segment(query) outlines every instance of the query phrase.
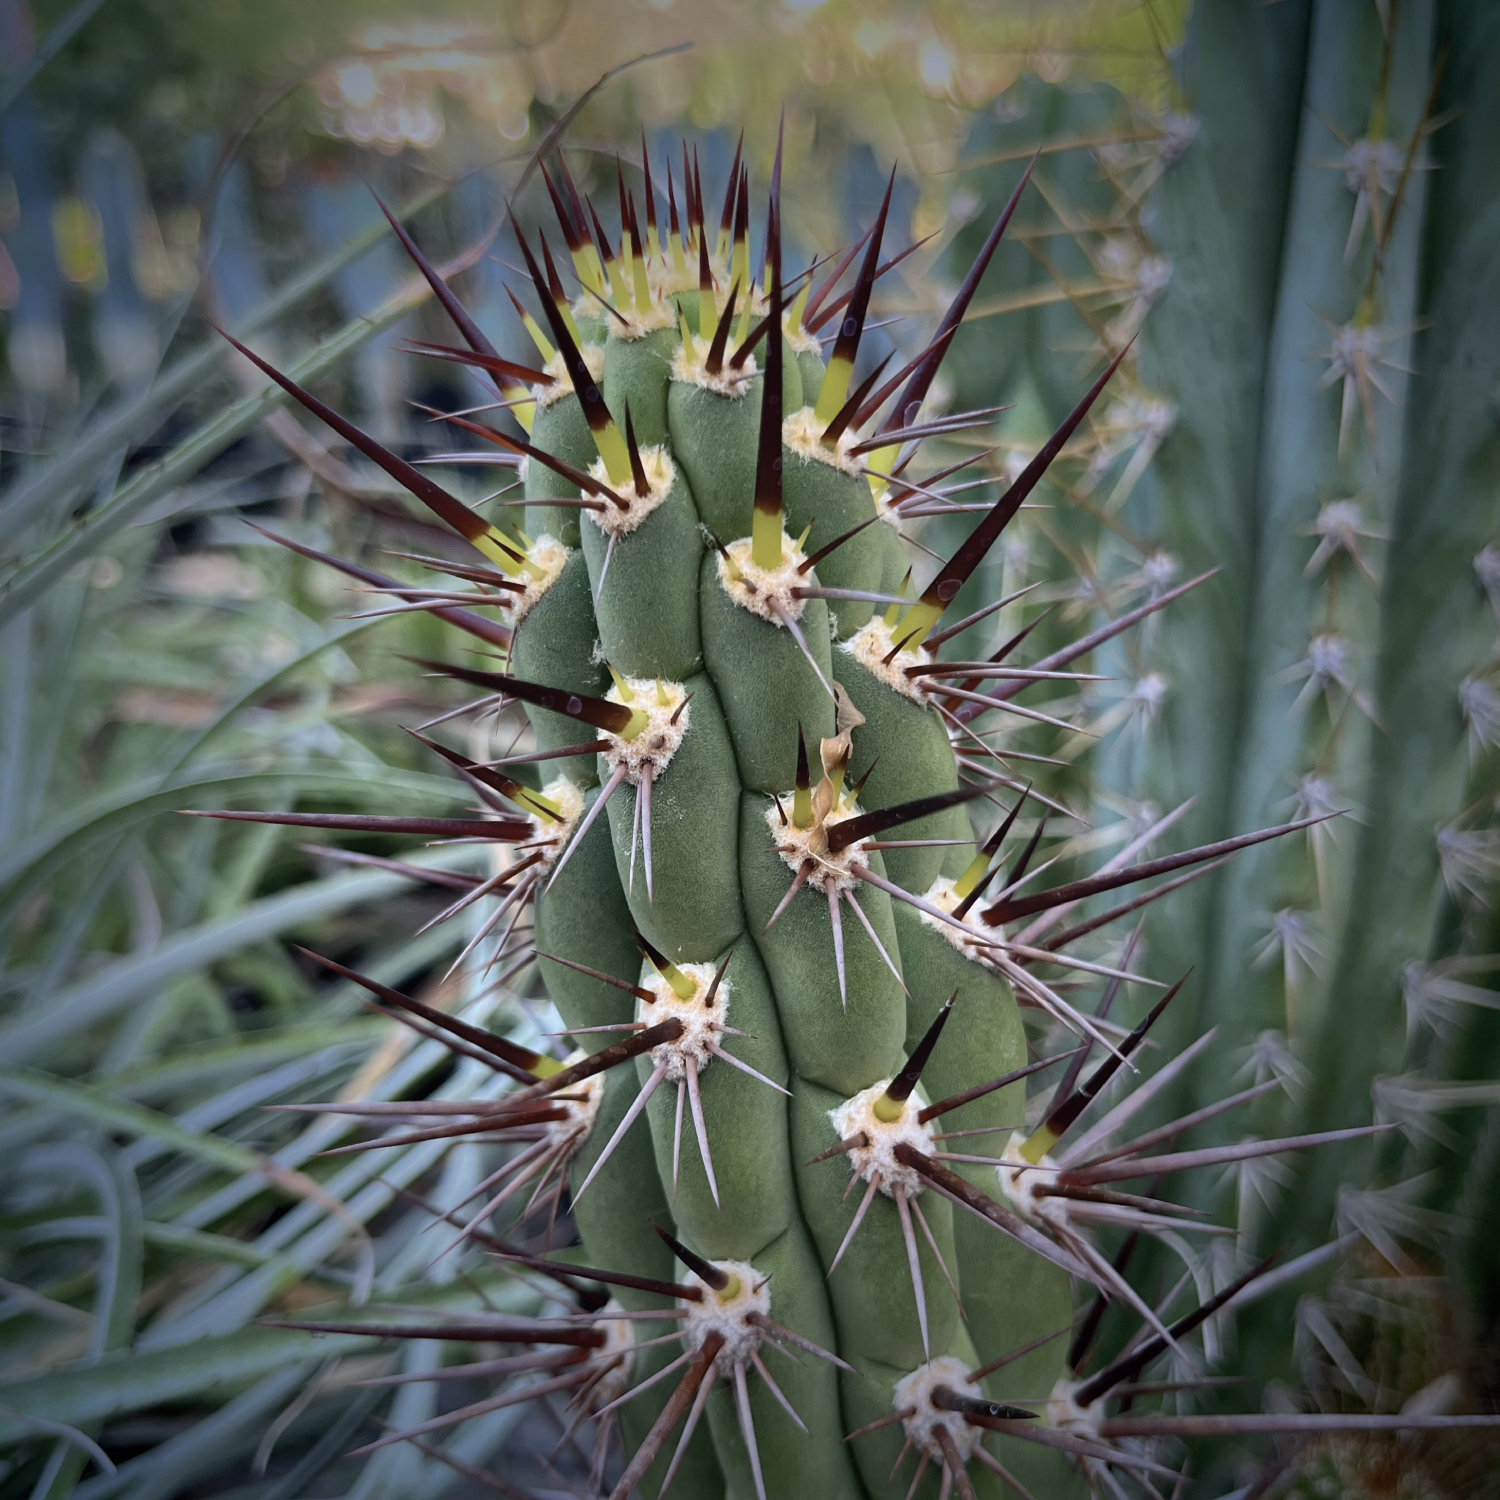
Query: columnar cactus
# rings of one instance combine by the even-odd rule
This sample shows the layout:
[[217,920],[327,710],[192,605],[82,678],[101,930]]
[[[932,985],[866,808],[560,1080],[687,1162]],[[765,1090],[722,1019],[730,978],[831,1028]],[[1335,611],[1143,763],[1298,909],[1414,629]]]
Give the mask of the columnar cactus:
[[[352,564],[334,565],[469,632],[498,660],[431,668],[484,691],[486,705],[524,704],[536,749],[484,762],[429,740],[485,804],[467,820],[239,812],[220,816],[492,841],[499,854],[489,879],[442,878],[461,889],[451,913],[489,902],[470,951],[517,986],[536,967],[578,1050],[559,1060],[464,1024],[345,968],[379,1003],[516,1082],[495,1105],[369,1107],[433,1135],[519,1145],[478,1190],[460,1234],[556,1281],[558,1317],[389,1325],[391,1336],[521,1343],[536,1351],[461,1368],[467,1375],[544,1376],[380,1441],[396,1443],[502,1405],[563,1390],[600,1423],[592,1481],[599,1491],[749,1496],[1064,1493],[1076,1462],[1103,1484],[1168,1472],[1143,1439],[1187,1428],[1107,1405],[1227,1300],[1252,1294],[1263,1266],[1189,1313],[1147,1301],[1094,1241],[1100,1224],[1174,1236],[1204,1227],[1114,1183],[1243,1158],[1242,1147],[1159,1154],[1196,1120],[1173,1121],[1122,1146],[1117,1132],[1202,1053],[1206,1038],[1084,1126],[1079,1117],[1132,1070],[1148,1029],[1176,993],[1116,962],[1068,950],[1143,898],[1083,917],[1079,903],[1150,877],[1198,867],[1286,830],[1266,829],[1174,855],[1138,860],[1171,820],[1149,827],[1096,874],[1041,891],[1032,866],[1042,831],[1015,832],[1033,793],[975,721],[990,712],[1046,717],[1015,700],[1033,685],[1077,681],[1074,664],[1202,580],[1182,585],[1022,667],[1023,630],[982,661],[941,659],[939,649],[977,619],[948,620],[948,607],[1107,386],[1118,356],[918,593],[902,507],[948,504],[939,481],[909,472],[922,440],[986,423],[990,412],[930,417],[922,404],[1026,182],[1000,214],[930,344],[893,377],[853,379],[885,239],[890,191],[873,226],[822,281],[782,265],[778,162],[769,193],[763,270],[751,271],[749,173],[735,156],[715,237],[695,163],[666,178],[667,232],[645,169],[645,231],[622,176],[617,243],[563,167],[546,178],[581,295],[568,298],[547,235],[517,234],[528,277],[534,364],[500,356],[403,233],[467,346],[423,348],[488,374],[525,437],[461,414],[449,420],[522,464],[526,525],[496,526],[248,352],[244,353],[475,547],[479,563],[441,565],[476,591],[402,584]],[[1066,1348],[1071,1278],[1130,1309],[1143,1331],[1130,1355],[1089,1372],[1090,1327]],[[1022,1006],[1074,1033],[1065,1053],[1030,1059]],[[1134,1030],[1107,1018],[1124,985],[1165,991]],[[1028,1117],[1026,1078],[1067,1060],[1051,1099]],[[1056,974],[1106,983],[1098,1013],[1081,1012]],[[583,1248],[549,1250],[565,1189]],[[976,846],[966,814],[987,798],[998,826]],[[1305,1137],[1255,1144],[1256,1155],[1317,1143]],[[816,330],[838,320],[826,366]],[[626,1441],[623,1471],[610,1447],[617,1419]]]

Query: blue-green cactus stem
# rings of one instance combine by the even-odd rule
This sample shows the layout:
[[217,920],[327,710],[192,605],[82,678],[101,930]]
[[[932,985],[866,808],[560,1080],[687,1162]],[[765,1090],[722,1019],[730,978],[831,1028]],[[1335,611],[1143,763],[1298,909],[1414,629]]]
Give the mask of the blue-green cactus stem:
[[[906,998],[901,985],[845,902],[842,916],[847,1008],[841,1005],[828,896],[809,880],[770,927],[765,927],[789,892],[795,876],[776,848],[766,816],[777,817],[771,797],[746,792],[740,805],[740,876],[747,927],[764,960],[774,987],[793,1073],[846,1096],[899,1069],[906,1030]],[[871,885],[859,884],[852,893],[889,956],[899,962],[889,897]],[[870,858],[871,869],[883,874],[877,853]]]
[[[543,980],[563,1019],[570,1030],[628,1024],[633,1020],[634,998],[617,987],[551,960],[557,957],[612,976],[622,983],[634,983],[640,961],[630,912],[619,883],[607,821],[597,817],[551,885],[538,895],[535,905],[536,944]],[[585,1050],[595,1050],[617,1039],[612,1033],[577,1034]],[[585,798],[585,814],[599,794],[596,788]]]
[[[581,551],[574,550],[556,580],[531,607],[514,632],[510,657],[512,671],[525,680],[590,696],[602,696],[610,681],[597,656],[598,630],[594,619],[586,561]],[[547,709],[527,705],[527,712],[540,751],[559,750],[596,741],[599,734],[587,725]],[[558,758],[556,768],[580,785],[589,786],[596,781],[594,756],[574,755]]]
[[[794,1349],[790,1359],[769,1346],[761,1354],[782,1392],[808,1428],[802,1432],[761,1380],[751,1378],[746,1385],[767,1495],[792,1499],[811,1495],[830,1500],[862,1500],[862,1492],[843,1434],[838,1371],[825,1360]],[[753,1270],[768,1280],[772,1319],[831,1352],[836,1346],[835,1331],[823,1289],[821,1268],[804,1227],[798,1219],[777,1239],[749,1260]],[[750,1463],[735,1412],[732,1386],[723,1382],[709,1399],[706,1416],[731,1494],[748,1497],[755,1495]]]
[[[909,1370],[946,1348],[957,1322],[958,1307],[924,1233],[915,1233],[925,1298],[927,1340],[924,1344],[901,1222],[895,1200],[878,1189],[870,1200],[863,1220],[827,1281],[842,1351]],[[851,1169],[846,1155],[813,1162],[841,1142],[829,1115],[845,1102],[845,1096],[800,1078],[794,1079],[791,1112],[792,1147],[802,1208],[823,1265],[832,1263],[866,1197],[867,1183],[856,1180],[850,1192]],[[910,1200],[925,1216],[948,1271],[956,1281],[952,1207],[933,1193],[923,1193]]]
[[[866,593],[879,591],[885,564],[886,541],[878,524],[856,529],[877,515],[868,480],[840,465],[837,453],[815,450],[809,442],[785,449],[783,487],[787,532],[796,537],[807,531],[805,550],[815,552],[848,533],[856,532],[816,565],[820,582],[829,587]],[[874,605],[868,601],[836,599],[828,601],[840,638],[851,635],[869,621]],[[795,413],[792,424],[811,413]]]
[[828,610],[822,600],[788,601],[788,607],[800,609],[797,626],[817,666],[816,673],[786,625],[751,612],[732,595],[723,578],[727,570],[716,552],[708,551],[703,558],[699,595],[705,664],[718,687],[731,732],[742,784],[749,790],[773,794],[791,786],[796,770],[796,730],[799,725],[812,743],[835,733]]
[[623,430],[628,409],[641,446],[666,444],[669,440],[667,398],[673,356],[680,343],[675,327],[663,327],[638,336],[624,336],[618,328],[612,329],[604,348],[603,389],[612,416]]
[[[946,1100],[1027,1066],[1026,1036],[1010,985],[990,968],[961,951],[924,915],[897,903],[895,916],[910,988],[908,1048],[913,1047],[951,996],[957,997],[939,1043],[923,1072],[924,1087],[932,1101]],[[964,1211],[954,1215],[954,1237],[968,1331],[987,1360],[1070,1325],[1072,1295],[1067,1273]],[[982,1130],[988,1133],[958,1138],[952,1147],[961,1154],[1000,1156],[1013,1128],[1026,1129],[1026,1085],[1021,1080],[935,1117],[934,1128],[940,1132]],[[1036,1395],[1050,1390],[1062,1370],[1068,1340],[1065,1335],[1004,1368],[986,1383],[993,1397]],[[1008,1447],[1023,1467],[1038,1465],[1058,1480],[1067,1467],[1029,1445],[1012,1442]],[[954,1170],[992,1198],[998,1194],[995,1170],[982,1164],[951,1163]]]
[[750,477],[754,475],[761,404],[761,377],[757,375],[734,386],[732,394],[689,380],[672,380],[668,394],[668,414],[673,455],[689,482],[703,522],[723,544],[749,534],[752,505]]
[[[654,1024],[660,1012],[685,1010],[705,1031],[714,1024],[735,1028],[716,1037],[718,1046],[771,1082],[763,1082],[715,1054],[695,1059],[696,1079],[714,1181],[710,1183],[697,1136],[691,1084],[668,1073],[653,1096],[648,1111],[658,1176],[668,1192],[680,1234],[697,1251],[712,1258],[750,1260],[786,1231],[796,1215],[787,1128],[786,1059],[770,984],[753,944],[743,935],[718,963],[697,966],[698,997],[683,1008],[649,962],[640,970],[640,981],[662,997],[639,1008],[640,1020]],[[637,1074],[644,1085],[658,1064],[649,1053],[636,1060]],[[714,990],[709,974],[727,960],[722,979]],[[669,1045],[680,1055],[684,1049],[681,1043]]]
[[[861,794],[861,805],[872,811],[958,788],[957,765],[944,726],[936,711],[896,691],[873,675],[844,645],[834,651],[833,671],[866,721],[856,733],[850,775],[854,780],[868,775]],[[941,847],[889,849],[883,855],[890,880],[908,891],[924,895],[941,869],[946,851]],[[967,838],[968,820],[959,807],[902,825],[901,838],[909,840]]]
[[[529,441],[536,448],[585,472],[598,455],[578,401],[566,393],[537,406]],[[526,527],[533,536],[548,532],[570,547],[579,546],[579,510],[562,506],[528,506],[525,511]],[[540,462],[528,461],[526,468],[524,491],[526,499],[576,499],[579,495],[578,487]]]
[[[671,1223],[670,1211],[654,1170],[650,1137],[644,1120],[638,1120],[620,1141],[584,1196],[573,1203],[573,1215],[584,1244],[589,1266],[667,1282],[677,1273],[669,1250],[652,1230],[652,1222]],[[604,1144],[611,1139],[635,1097],[638,1084],[627,1067],[603,1074],[603,1096],[591,1133],[571,1163],[570,1178],[575,1187],[588,1177]],[[707,1434],[695,1435],[676,1482],[696,1500],[715,1500],[723,1494],[723,1481]],[[669,1382],[656,1385],[620,1410],[621,1429],[627,1452],[634,1452],[663,1406],[671,1388]],[[662,1298],[654,1293],[613,1286],[608,1289],[624,1309],[654,1312],[662,1307]],[[634,1381],[645,1380],[676,1356],[667,1345],[637,1352]],[[666,1471],[666,1457],[653,1464],[644,1489],[654,1496]],[[648,1322],[636,1325],[638,1343],[652,1335],[639,1331],[656,1327]]]
[[[634,782],[625,779],[608,803],[608,814],[617,869],[638,929],[675,962],[714,961],[731,945],[744,927],[738,875],[739,811],[740,794],[729,732],[711,679],[701,672],[679,685],[690,701],[681,718],[687,729],[665,769],[653,776],[650,794],[652,873],[650,890],[645,875],[644,836],[637,834],[635,877],[630,874],[632,831],[640,791]],[[614,774],[608,757],[600,756],[601,780]]]
[[[663,449],[647,449],[642,455],[651,485],[649,500],[628,487],[621,491],[630,508],[628,512],[606,499],[607,511],[589,511],[582,523],[582,546],[594,595],[599,636],[610,663],[627,675],[684,679],[698,668],[702,655],[697,599],[698,574],[704,544],[698,517],[687,482]],[[619,522],[616,512],[630,518]]]

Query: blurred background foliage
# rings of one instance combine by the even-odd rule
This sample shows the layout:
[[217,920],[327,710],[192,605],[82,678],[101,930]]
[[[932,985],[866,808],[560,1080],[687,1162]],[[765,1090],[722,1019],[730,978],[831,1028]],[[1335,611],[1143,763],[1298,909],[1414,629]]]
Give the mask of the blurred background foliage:
[[[442,443],[408,401],[474,401],[478,387],[397,353],[402,337],[449,337],[382,228],[369,188],[406,207],[429,254],[467,259],[457,285],[502,350],[524,347],[504,293],[506,239],[486,240],[544,134],[610,70],[636,59],[567,121],[570,160],[583,185],[612,192],[615,157],[697,144],[710,182],[722,182],[739,131],[763,184],[784,110],[789,237],[804,260],[863,229],[895,162],[897,244],[933,236],[882,289],[885,349],[915,344],[1037,144],[1055,147],[938,395],[964,407],[1011,401],[985,480],[1003,480],[1075,398],[1104,350],[1148,329],[1119,407],[977,582],[976,602],[1032,580],[1071,629],[1220,561],[1243,587],[1270,534],[1195,524],[1222,472],[1146,471],[1183,411],[1198,453],[1262,441],[1191,405],[1201,372],[1186,354],[1221,310],[1262,322],[1247,358],[1264,375],[1273,293],[1214,279],[1213,236],[1186,234],[1204,201],[1156,185],[1217,109],[1223,182],[1250,160],[1265,180],[1236,210],[1278,254],[1288,208],[1266,181],[1341,146],[1301,135],[1312,6],[1290,0],[1225,36],[1210,21],[1248,8],[1201,0],[1184,64],[1188,0],[1005,4],[989,0],[532,0],[413,11],[404,0],[0,1],[0,338],[0,1051],[5,1210],[0,1258],[0,1495],[435,1495],[501,1450],[552,1446],[507,1411],[468,1425],[437,1456],[392,1449],[362,1467],[341,1459],[375,1404],[353,1381],[396,1368],[371,1340],[309,1350],[252,1320],[370,1291],[443,1305],[534,1306],[536,1293],[476,1262],[434,1269],[398,1187],[457,1202],[480,1169],[463,1151],[314,1162],[343,1127],[266,1113],[260,1106],[342,1094],[471,1093],[487,1081],[323,983],[288,950],[292,938],[531,1041],[549,1025],[544,1008],[443,975],[466,933],[418,929],[443,903],[378,862],[412,850],[367,838],[353,868],[274,831],[160,816],[172,808],[224,805],[443,812],[465,800],[400,730],[457,702],[403,659],[452,652],[449,628],[417,613],[373,623],[341,580],[253,536],[242,516],[406,577],[390,554],[448,548],[385,482],[267,395],[208,328],[226,322],[403,452],[433,454]],[[1492,751],[1500,737],[1488,612],[1500,605],[1493,537],[1492,500],[1467,510],[1440,586],[1465,610],[1434,678],[1468,697],[1423,708],[1450,757],[1408,843],[1368,846],[1343,833],[1340,871],[1369,858],[1427,872],[1399,954],[1360,971],[1326,925],[1300,928],[1286,916],[1316,907],[1325,872],[1259,865],[1230,899],[1208,881],[1149,931],[1152,961],[1210,966],[1189,1027],[1224,1025],[1223,1075],[1282,1076],[1295,1100],[1340,1078],[1330,997],[1379,992],[1349,1085],[1360,1108],[1378,1071],[1414,1145],[1340,1160],[1354,1197],[1325,1181],[1305,1202],[1269,1173],[1211,1200],[1251,1240],[1268,1226],[1300,1249],[1336,1228],[1367,1235],[1322,1301],[1286,1305],[1239,1335],[1255,1367],[1334,1409],[1390,1408],[1455,1375],[1470,1395],[1493,1381],[1495,1167]],[[1209,837],[1289,814],[1299,790],[1270,754],[1273,811],[1230,783],[1214,696],[1297,665],[1278,639],[1256,677],[1242,662],[1249,617],[1219,608],[1110,661],[1118,682],[1065,711],[1103,736],[1034,743],[1066,761],[1042,786],[1094,820],[1054,826],[1063,858],[1088,863],[1200,788],[1191,824]],[[1317,1493],[1383,1494],[1385,1449],[1303,1454],[1287,1475]],[[1443,115],[1429,94],[1436,22],[1428,25],[1401,80],[1393,136]],[[1473,1458],[1424,1448],[1423,1494],[1474,1493]],[[1430,305],[1414,208],[1399,274],[1414,322]],[[1336,560],[1367,644],[1382,627],[1348,548]],[[1296,579],[1315,546],[1305,517],[1273,512]],[[1194,289],[1186,317],[1148,318],[1169,280]],[[1347,228],[1356,190],[1331,170],[1328,220]],[[1363,553],[1378,557],[1399,518],[1391,486]],[[1380,704],[1398,703],[1421,662],[1379,680]],[[420,1420],[423,1387],[409,1387],[393,1420]],[[468,470],[443,477],[476,503],[486,492]],[[1220,1452],[1209,1467],[1229,1485],[1245,1455]],[[1321,577],[1285,608],[1322,611]],[[534,181],[516,205],[524,222],[543,217]],[[941,551],[955,523],[936,517],[922,534]],[[1256,722],[1279,725],[1297,678]],[[1361,730],[1356,757],[1379,763],[1380,742]],[[1444,87],[1475,89],[1470,57]]]

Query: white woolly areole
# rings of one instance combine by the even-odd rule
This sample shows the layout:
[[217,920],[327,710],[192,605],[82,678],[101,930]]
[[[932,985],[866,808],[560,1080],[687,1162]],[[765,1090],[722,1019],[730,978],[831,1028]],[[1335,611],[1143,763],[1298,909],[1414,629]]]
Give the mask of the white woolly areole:
[[1024,1135],[1013,1132],[1001,1154],[1005,1164],[995,1168],[1000,1189],[1005,1200],[1028,1222],[1052,1227],[1069,1221],[1068,1204],[1066,1198],[1038,1191],[1056,1183],[1060,1173],[1049,1156],[1044,1155],[1039,1163],[1031,1165],[1022,1154]]
[[662,297],[661,293],[657,290],[649,308],[643,311],[634,307],[619,309],[623,317],[623,322],[608,314],[609,338],[628,342],[637,340],[655,331],[674,326],[676,319],[675,305]]
[[746,395],[751,380],[760,370],[755,354],[750,354],[738,369],[732,367],[730,361],[733,351],[726,346],[721,370],[713,374],[706,369],[706,361],[712,342],[696,334],[690,334],[690,341],[679,344],[673,355],[671,375],[673,380],[687,384],[693,384],[734,400]]
[[822,358],[822,344],[817,335],[808,331],[799,321],[794,323],[789,313],[783,316],[783,336],[787,347],[797,354],[813,353]]
[[612,1298],[596,1317],[595,1327],[605,1334],[605,1343],[590,1355],[588,1363],[593,1369],[601,1369],[606,1372],[589,1393],[591,1408],[598,1410],[626,1392],[631,1382],[635,1363],[634,1322],[624,1316],[620,1304]]
[[822,463],[862,479],[861,460],[848,452],[857,440],[853,432],[847,428],[838,440],[836,447],[831,448],[823,443],[822,434],[827,424],[818,420],[813,407],[806,405],[783,420],[783,442],[803,459]]
[[746,1320],[753,1314],[769,1317],[771,1303],[769,1280],[748,1263],[725,1260],[710,1263],[731,1278],[724,1292],[716,1292],[691,1271],[685,1275],[681,1284],[699,1288],[703,1294],[700,1301],[684,1300],[686,1315],[681,1328],[688,1349],[699,1350],[711,1332],[717,1332],[724,1338],[724,1345],[715,1362],[715,1371],[727,1375],[736,1363],[747,1361],[751,1353],[757,1351],[764,1338],[763,1333]]
[[1049,1427],[1070,1432],[1097,1440],[1101,1438],[1101,1424],[1105,1414],[1103,1398],[1089,1406],[1080,1405],[1074,1394],[1081,1384],[1060,1376],[1047,1400],[1046,1409],[1046,1422]]
[[873,675],[899,694],[920,704],[926,703],[926,677],[909,678],[905,668],[920,665],[928,665],[935,659],[925,647],[914,649],[903,646],[888,663],[886,659],[903,634],[902,625],[888,626],[882,614],[876,614],[864,627],[846,641],[839,643],[838,648],[852,656]]
[[805,555],[783,530],[781,534],[781,564],[775,569],[763,569],[753,561],[752,538],[746,537],[730,543],[726,549],[729,561],[721,554],[717,557],[718,577],[721,585],[732,600],[742,608],[773,624],[783,624],[772,607],[773,601],[785,615],[795,620],[800,618],[808,601],[795,595],[792,590],[817,582],[814,578],[799,573],[798,569],[805,560]]
[[682,1022],[683,1034],[674,1041],[665,1042],[652,1049],[650,1055],[654,1065],[666,1064],[666,1078],[674,1082],[686,1076],[686,1063],[691,1058],[700,1072],[712,1061],[712,1050],[726,1026],[731,984],[727,976],[720,982],[712,1007],[705,1006],[704,998],[712,984],[716,970],[713,964],[689,963],[678,966],[679,972],[694,982],[695,990],[691,998],[685,1000],[679,997],[668,981],[654,972],[641,979],[641,985],[656,997],[651,1003],[637,999],[636,1020],[647,1025],[656,1025],[673,1018]]
[[933,1405],[932,1394],[938,1387],[946,1387],[959,1395],[980,1400],[986,1399],[982,1389],[969,1379],[967,1366],[953,1355],[940,1355],[899,1380],[893,1390],[893,1410],[902,1413],[902,1427],[909,1442],[940,1463],[947,1459],[937,1439],[938,1429],[945,1431],[960,1459],[966,1463],[984,1440],[985,1430],[970,1425],[961,1414]]
[[[992,960],[996,945],[997,929],[983,926],[979,913],[982,902],[977,900],[960,920],[963,931],[952,923],[940,921],[927,911],[917,911],[922,923],[938,933],[958,951],[972,961],[988,965]],[[955,880],[940,875],[925,894],[924,899],[928,905],[951,915],[962,899],[954,892]]]
[[583,510],[584,517],[606,535],[617,538],[633,532],[668,496],[676,481],[676,468],[666,448],[660,444],[639,449],[643,469],[648,483],[648,492],[644,497],[637,493],[633,481],[616,486],[610,478],[601,458],[589,466],[589,477],[610,487],[626,504],[622,507],[607,497],[602,500],[603,510]]
[[697,293],[699,278],[696,259],[689,265],[685,256],[683,269],[679,272],[671,255],[664,250],[660,261],[651,261],[648,257],[647,274],[654,295],[668,299],[685,292]]
[[[566,1119],[546,1121],[542,1129],[546,1147],[565,1149],[570,1158],[583,1145],[592,1130],[604,1093],[603,1074],[596,1074],[546,1098],[545,1102],[566,1112]],[[564,1060],[564,1066],[570,1066],[583,1060],[587,1055],[582,1049],[571,1052]]]
[[535,831],[534,840],[543,846],[534,852],[541,852],[543,868],[550,868],[569,843],[584,809],[584,796],[582,791],[566,777],[559,776],[545,786],[539,795],[557,808],[561,817],[554,819],[538,812],[532,812],[527,815]]
[[[873,491],[876,512],[882,521],[893,528],[899,535],[903,535],[901,527],[901,516],[897,505],[892,499],[892,488],[889,479],[879,483]],[[903,501],[909,496],[903,495]]]
[[517,581],[525,581],[525,593],[511,595],[509,622],[513,628],[520,625],[534,606],[557,580],[573,551],[549,534],[543,533],[532,545],[527,555],[530,562],[541,571],[541,576],[536,576],[528,568]]
[[919,1121],[918,1114],[927,1102],[918,1088],[902,1105],[902,1112],[896,1120],[887,1122],[878,1118],[875,1108],[892,1081],[887,1078],[858,1093],[827,1114],[841,1141],[864,1135],[868,1144],[846,1152],[854,1175],[867,1182],[878,1176],[880,1191],[891,1197],[898,1185],[912,1198],[923,1191],[926,1184],[920,1175],[896,1159],[895,1148],[902,1143],[930,1157],[936,1146],[932,1127]]
[[[538,409],[545,409],[565,397],[573,394],[573,384],[561,353],[557,351],[544,367],[544,373],[552,377],[552,384],[533,387],[533,396]],[[580,352],[585,365],[595,382],[600,381],[603,377],[604,351],[602,345],[586,344],[581,347]]]
[[617,685],[612,685],[606,696],[608,701],[625,704],[646,714],[649,722],[633,739],[627,740],[608,734],[609,748],[602,752],[613,770],[624,766],[631,785],[639,785],[647,765],[656,776],[667,767],[690,726],[691,708],[685,703],[686,691],[681,683],[626,677],[625,682],[632,696],[628,703]]
[[[778,806],[773,802],[766,810],[765,819],[777,852],[793,872],[800,872],[806,863],[811,862],[816,870],[811,879],[824,886],[831,880],[838,891],[853,889],[859,883],[852,868],[868,866],[868,853],[864,841],[857,841],[837,853],[827,850],[826,829],[861,814],[858,805],[840,808],[809,828],[801,830],[788,820],[785,824]],[[791,806],[795,793],[785,793],[781,806]]]

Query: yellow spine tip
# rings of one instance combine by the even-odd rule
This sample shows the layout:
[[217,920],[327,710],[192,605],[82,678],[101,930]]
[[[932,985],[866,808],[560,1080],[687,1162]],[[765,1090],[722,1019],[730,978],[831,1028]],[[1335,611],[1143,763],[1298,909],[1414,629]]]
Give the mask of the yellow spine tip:
[[943,611],[939,607],[919,600],[906,613],[897,628],[904,639],[903,650],[918,651]]
[[610,483],[617,488],[623,487],[633,479],[633,472],[626,443],[618,427],[613,421],[609,421],[603,429],[595,435],[596,447],[603,461]]
[[562,810],[557,804],[537,793],[527,791],[517,799],[524,806],[529,806],[535,811],[560,821],[562,817]]
[[698,985],[669,960],[664,958],[658,963],[656,959],[648,956],[649,960],[660,976],[669,986],[680,1000],[690,1001],[696,997]]
[[830,361],[820,389],[815,409],[815,419],[820,426],[826,427],[839,412],[847,398],[852,372],[852,363],[847,359],[835,357]]
[[621,700],[625,704],[629,705],[634,703],[634,692],[626,681],[610,663],[606,662],[606,667],[612,678]]
[[519,569],[529,573],[534,579],[541,580],[546,576],[545,570],[528,555],[533,542],[523,533],[519,533],[521,545],[519,550],[505,538],[503,534],[492,528],[491,535],[499,540],[501,545],[507,548],[519,564]]
[[794,826],[802,830],[812,828],[814,821],[814,815],[810,788],[797,788],[795,792],[792,821]]
[[523,321],[527,332],[537,349],[540,356],[544,363],[551,361],[555,356],[556,351],[530,314],[525,314]]
[[778,569],[783,564],[782,532],[780,512],[763,511],[757,507],[752,514],[752,560],[757,567],[768,570]]
[[1041,1162],[1048,1152],[1057,1142],[1058,1136],[1045,1123],[1040,1126],[1026,1139],[1021,1148],[1020,1154],[1027,1163],[1035,1165]]
[[500,532],[491,528],[473,539],[473,543],[480,552],[491,561],[509,578],[515,578],[522,569],[525,560]]
[[[810,280],[804,283],[795,300],[788,317],[788,325],[794,330],[801,328],[805,309],[809,296],[811,284]],[[771,295],[768,286],[767,295]]]
[[634,708],[629,721],[616,737],[627,742],[635,739],[650,724],[650,718],[648,714],[639,708]]
[[980,850],[953,886],[953,894],[960,902],[970,895],[988,869],[991,857]]

